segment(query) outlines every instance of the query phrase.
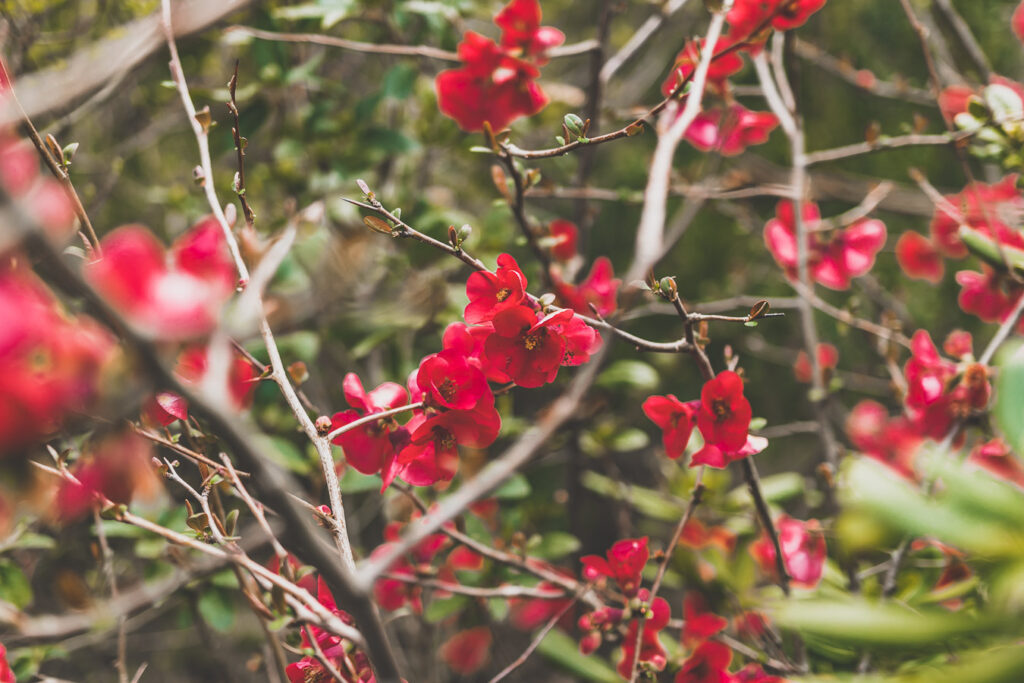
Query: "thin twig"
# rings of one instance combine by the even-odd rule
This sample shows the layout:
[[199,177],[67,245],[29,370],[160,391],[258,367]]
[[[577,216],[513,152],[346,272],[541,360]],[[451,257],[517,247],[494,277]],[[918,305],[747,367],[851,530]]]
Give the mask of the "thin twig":
[[565,606],[549,619],[542,629],[538,631],[534,638],[525,650],[517,658],[491,679],[490,683],[497,683],[507,677],[525,662],[539,646],[546,636],[573,606],[578,596],[569,601]]
[[[102,519],[98,508],[94,506],[93,513],[94,523],[103,561],[103,568],[108,584],[112,601],[116,603],[119,599],[119,594],[113,559],[113,554],[108,543]],[[117,617],[117,656],[115,667],[120,683],[128,683],[127,654],[126,613],[120,613]]]

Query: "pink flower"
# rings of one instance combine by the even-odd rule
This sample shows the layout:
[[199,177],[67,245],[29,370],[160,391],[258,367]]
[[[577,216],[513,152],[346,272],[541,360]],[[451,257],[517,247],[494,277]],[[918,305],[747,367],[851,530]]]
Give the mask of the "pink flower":
[[450,668],[457,673],[466,676],[475,673],[484,667],[489,660],[491,643],[493,639],[490,628],[486,626],[481,626],[461,631],[453,636],[441,645],[440,652],[441,657]]
[[[817,349],[818,363],[826,380],[831,370],[834,370],[838,362],[838,351],[834,345],[825,343],[819,343]],[[806,352],[801,350],[794,365],[794,374],[797,381],[806,384],[812,382],[812,366],[810,358]]]
[[855,448],[868,456],[885,464],[907,479],[916,480],[914,464],[918,449],[925,439],[908,419],[902,416],[890,418],[887,408],[874,401],[865,400],[858,403],[851,412],[846,423],[846,430]]
[[552,255],[557,259],[561,261],[569,261],[577,254],[578,228],[573,222],[562,219],[556,219],[549,224],[548,230],[554,244],[551,248]]
[[[744,62],[736,50],[723,55],[724,51],[733,46],[734,42],[729,36],[721,36],[715,45],[715,57],[709,68],[707,78],[708,86],[721,93],[725,88],[727,79],[742,69]],[[682,83],[692,77],[701,58],[703,39],[688,41],[676,58],[671,71],[662,84],[661,89],[662,94],[667,97]]]
[[586,279],[577,286],[573,285],[562,280],[558,269],[553,268],[551,274],[558,303],[582,315],[593,315],[592,304],[600,316],[607,316],[617,309],[617,295],[621,280],[614,278],[612,262],[606,257],[602,256],[595,260]]
[[[786,569],[790,577],[792,585],[803,588],[812,589],[819,583],[823,570],[826,553],[826,548],[824,534],[818,521],[814,519],[804,522],[782,515],[776,521],[776,527]],[[763,534],[761,538],[750,546],[750,552],[764,572],[777,577],[775,562],[776,558],[775,548],[767,534]]]
[[[877,220],[859,220],[845,229],[836,229],[829,238],[824,238],[819,228],[820,216],[817,206],[811,202],[804,202],[802,208],[807,230],[807,262],[811,277],[820,284],[833,289],[841,290],[849,288],[851,279],[869,272],[874,264],[876,254],[883,247],[886,237],[885,224]],[[777,203],[776,216],[765,225],[764,237],[768,249],[790,279],[795,279],[797,275],[798,256],[795,216],[792,203],[788,200]]]
[[494,17],[494,23],[502,29],[501,45],[505,48],[519,51],[524,57],[533,57],[539,67],[547,61],[544,53],[549,49],[562,44],[566,38],[556,27],[540,26],[542,15],[539,0],[513,0]]
[[727,109],[716,108],[704,111],[698,115],[687,130],[684,137],[698,150],[705,152],[713,150],[725,156],[735,156],[743,152],[747,147],[767,142],[771,131],[778,125],[778,118],[770,112],[756,112],[747,109],[738,104],[734,104]]
[[941,281],[944,271],[944,263],[941,255],[929,239],[914,231],[909,231],[902,234],[896,244],[895,249],[897,260],[902,270],[908,277],[925,280],[935,284]]

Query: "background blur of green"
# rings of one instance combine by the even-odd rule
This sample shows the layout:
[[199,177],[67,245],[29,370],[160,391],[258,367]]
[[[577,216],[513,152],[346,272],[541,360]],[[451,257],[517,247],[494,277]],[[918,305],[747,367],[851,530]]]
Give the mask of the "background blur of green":
[[[305,392],[328,413],[345,408],[340,378],[356,371],[368,388],[388,380],[402,382],[423,355],[437,351],[444,326],[461,317],[467,268],[417,243],[401,243],[369,231],[341,197],[359,198],[355,179],[364,178],[380,199],[418,229],[443,240],[448,225],[473,225],[467,249],[490,263],[503,250],[516,255],[539,295],[538,270],[490,179],[490,157],[467,151],[482,139],[462,132],[437,110],[432,78],[447,65],[427,59],[366,54],[313,45],[244,40],[223,29],[231,22],[276,31],[319,32],[367,42],[434,46],[454,50],[465,28],[498,37],[491,20],[500,3],[452,0],[323,0],[317,3],[258,2],[211,29],[178,42],[196,107],[209,104],[216,125],[211,135],[218,194],[227,203],[235,164],[225,86],[237,59],[242,133],[248,139],[246,180],[259,231],[270,237],[295,210],[323,201],[327,220],[302,225],[298,243],[273,284],[273,319],[287,361],[304,360],[311,371]],[[551,551],[552,559],[597,552],[624,535],[667,538],[673,513],[651,517],[620,499],[631,495],[605,483],[623,480],[686,498],[690,476],[661,456],[659,437],[639,409],[651,393],[674,393],[685,401],[699,396],[699,377],[688,356],[644,356],[620,343],[578,418],[554,440],[506,497],[501,536],[517,530],[549,540],[576,536]],[[167,52],[161,48],[101,101],[75,102],[35,123],[64,144],[80,142],[71,174],[100,235],[124,223],[144,223],[169,241],[206,212],[205,199],[190,177],[198,155],[176,91],[168,85]],[[658,266],[657,275],[677,275],[680,293],[691,306],[739,295],[768,298],[793,296],[760,237],[774,198],[708,203],[675,249]],[[159,10],[159,2],[26,0],[0,2],[4,55],[14,76],[52,66],[129,21]],[[877,77],[928,87],[919,43],[895,1],[833,0],[795,34]],[[906,304],[904,333],[929,328],[938,342],[956,326],[975,331],[977,349],[992,330],[958,310],[952,271],[938,287],[903,278],[891,248],[903,230],[926,232],[929,216],[918,201],[876,213],[888,226],[889,240],[872,273],[878,287],[857,282],[849,292],[823,294],[830,302],[876,321],[895,299]],[[874,121],[889,136],[906,132],[916,113],[928,119],[927,132],[944,130],[937,108],[875,97],[794,56],[789,63],[811,151],[861,141]],[[770,426],[813,418],[805,387],[793,381],[791,365],[802,342],[796,312],[756,327],[712,326],[710,356],[718,369],[727,344],[740,356],[754,413]],[[248,674],[226,665],[256,647],[252,631],[223,648],[203,649],[201,631],[175,629],[198,612],[197,629],[220,628],[216,614],[230,613],[231,592],[196,588],[192,600],[131,640],[130,650],[154,660],[145,680],[244,680]],[[624,201],[590,201],[586,261],[608,254],[619,273],[628,267],[654,136],[650,133],[597,148],[590,185],[619,191]],[[702,3],[691,0],[609,84],[597,132],[622,126],[633,107],[653,105],[675,53],[708,23]],[[957,192],[966,181],[954,154],[944,147],[885,152],[815,168],[814,187],[822,192],[838,178],[864,192],[870,182],[888,178],[913,195],[906,168],[916,166],[940,189]],[[843,387],[830,409],[838,427],[853,403],[868,396],[899,409],[873,339],[819,314],[821,336],[839,347]],[[589,55],[553,59],[540,81],[552,100],[541,115],[512,124],[513,140],[523,148],[552,146],[564,113],[583,112],[589,81]],[[680,184],[712,175],[784,183],[789,150],[780,130],[768,142],[735,159],[718,159],[682,145],[674,171]],[[798,517],[827,516],[813,490],[818,437],[805,434],[777,439],[757,461],[763,474],[797,472],[785,509]],[[1008,27],[1015,2],[956,2],[997,71],[1013,79],[1024,74],[1024,52]],[[297,472],[315,477],[315,462],[272,386],[263,386],[252,414],[275,439],[283,460]],[[384,522],[402,512],[400,501],[350,477],[346,505],[364,551],[378,544]],[[506,428],[490,453],[497,454],[561,388],[571,371],[564,371],[555,386],[514,392],[499,401]],[[544,0],[544,24],[560,27],[570,44],[592,38],[603,2]],[[617,2],[610,32],[611,52],[623,44],[658,3]],[[677,317],[657,313],[624,324],[633,332],[660,341],[682,334]],[[529,199],[527,208],[540,221],[583,218],[575,200]],[[539,161],[544,185],[573,186],[579,157]],[[729,472],[710,476],[709,520],[723,519],[728,506]],[[75,653],[75,669],[105,674],[110,642]],[[744,552],[721,569],[738,585],[750,585],[756,577]],[[89,549],[69,531],[57,554],[73,564]],[[517,635],[495,645],[494,661],[511,660],[526,642]],[[857,198],[822,198],[822,214],[832,216],[853,207]],[[441,636],[410,628],[407,637],[432,652]],[[487,455],[467,454],[463,472],[478,468]],[[669,584],[676,585],[696,569],[681,563]],[[953,65],[978,80],[954,45]],[[731,518],[734,531],[752,533],[752,520]],[[995,181],[999,171],[976,166],[978,178]],[[734,83],[757,83],[750,64]],[[740,98],[751,109],[766,108],[758,96]],[[48,577],[34,576],[35,592],[46,591]],[[931,23],[927,1],[914,4]],[[420,680],[445,677],[433,669]]]

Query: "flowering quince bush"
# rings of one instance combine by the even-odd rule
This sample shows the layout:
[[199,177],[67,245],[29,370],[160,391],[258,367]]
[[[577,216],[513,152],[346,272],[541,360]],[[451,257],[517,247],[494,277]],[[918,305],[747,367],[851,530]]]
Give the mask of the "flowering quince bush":
[[[755,683],[808,680],[1017,682],[1021,677],[1024,487],[1024,84],[1024,8],[943,1],[926,14],[918,3],[734,0],[700,3],[394,2],[351,1],[237,9],[172,3],[97,13],[87,31],[68,3],[46,3],[37,17],[11,9],[0,86],[8,116],[0,137],[0,680],[260,680],[363,683],[518,680]],[[156,41],[114,58],[125,32]]]

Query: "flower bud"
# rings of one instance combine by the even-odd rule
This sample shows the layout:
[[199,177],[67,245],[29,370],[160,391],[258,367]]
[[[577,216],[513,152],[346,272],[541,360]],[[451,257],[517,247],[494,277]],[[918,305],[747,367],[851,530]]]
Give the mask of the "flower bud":
[[472,227],[468,224],[463,224],[459,229],[457,234],[460,244],[465,241],[471,236],[472,232]]
[[659,290],[666,299],[673,302],[677,297],[677,288],[674,277],[666,276],[661,279],[659,283]]
[[592,631],[583,636],[583,637],[580,641],[579,648],[581,653],[587,655],[591,654],[598,649],[601,643],[601,637],[599,632],[596,631]]
[[323,437],[328,435],[331,430],[332,422],[330,418],[326,416],[319,416],[315,422],[315,427],[318,434]]
[[564,116],[563,121],[564,125],[569,131],[578,136],[582,136],[585,135],[584,121],[577,115],[573,113],[569,113]]

